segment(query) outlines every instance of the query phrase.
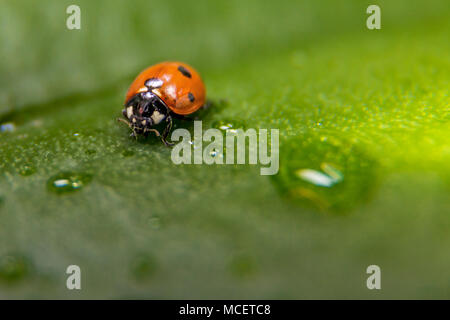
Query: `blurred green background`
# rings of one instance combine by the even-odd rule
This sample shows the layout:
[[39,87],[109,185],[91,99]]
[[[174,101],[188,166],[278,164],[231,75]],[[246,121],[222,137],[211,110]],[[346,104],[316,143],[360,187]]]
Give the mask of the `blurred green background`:
[[[450,46],[450,7],[447,0],[385,1],[204,1],[1,1],[0,7],[0,298],[450,298],[450,115],[449,98]],[[153,137],[136,141],[129,137],[129,130],[115,121],[120,115],[126,89],[138,72],[147,66],[165,60],[180,60],[192,65],[203,75],[213,107],[202,119],[204,128],[228,124],[244,128],[278,128],[280,132],[280,172],[274,177],[259,176],[259,166],[226,165],[176,166],[170,161],[170,150]],[[82,271],[82,291],[70,291],[65,288],[67,265],[78,264]],[[382,290],[367,290],[365,269],[373,263],[382,267]],[[366,7],[371,4],[380,5],[382,30],[366,29]],[[81,9],[81,30],[66,29],[66,7],[77,3]],[[319,174],[340,176],[332,186],[324,187],[304,179],[304,170],[313,170]],[[60,179],[70,179],[70,185],[59,189],[53,183]]]

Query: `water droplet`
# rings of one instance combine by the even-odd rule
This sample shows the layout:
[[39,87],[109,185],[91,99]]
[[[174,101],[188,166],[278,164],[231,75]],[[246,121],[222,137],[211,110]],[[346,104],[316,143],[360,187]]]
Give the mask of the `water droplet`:
[[0,125],[0,132],[11,132],[15,131],[16,127],[14,123],[10,122],[6,123],[4,123]]
[[223,157],[222,151],[221,153],[220,150],[216,149],[212,149],[209,154],[210,154],[211,157]]
[[36,171],[36,170],[33,166],[29,165],[22,165],[19,170],[19,174],[23,176],[29,176],[35,173]]
[[190,143],[188,144],[191,144],[193,148],[194,149],[198,149],[199,148],[198,144],[197,146],[193,140],[188,142]]
[[273,178],[282,195],[296,202],[322,210],[333,212],[348,212],[360,203],[369,198],[373,189],[377,184],[377,162],[364,150],[356,143],[344,138],[338,139],[331,137],[327,139],[313,134],[313,136],[299,136],[290,138],[281,145],[280,156],[280,171]]
[[212,127],[218,129],[227,133],[236,134],[238,129],[243,129],[244,131],[244,126],[241,122],[237,121],[221,120],[220,121],[216,121],[212,123]]
[[47,183],[48,189],[53,192],[60,194],[72,192],[82,189],[86,185],[91,182],[92,176],[88,174],[79,173],[71,172],[62,172],[50,178]]
[[79,135],[81,134],[77,133],[72,134],[76,137],[81,136]]
[[134,151],[130,150],[125,150],[122,152],[122,156],[127,157],[135,156],[133,155],[135,154]]
[[21,255],[15,254],[8,254],[0,257],[0,281],[5,283],[10,284],[18,282],[28,275],[31,269],[31,265],[28,259]]
[[131,268],[131,273],[135,279],[139,281],[146,280],[152,276],[155,272],[157,268],[157,266],[156,261],[154,257],[148,254],[141,254],[136,257],[132,263]]

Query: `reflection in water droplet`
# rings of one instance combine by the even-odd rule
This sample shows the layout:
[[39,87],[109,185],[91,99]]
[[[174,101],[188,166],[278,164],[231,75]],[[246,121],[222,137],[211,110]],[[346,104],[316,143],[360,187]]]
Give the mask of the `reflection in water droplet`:
[[30,262],[24,256],[16,254],[8,254],[0,257],[0,282],[11,284],[17,282],[21,280],[29,274],[30,270]]
[[11,132],[15,131],[16,127],[14,123],[8,122],[10,123],[6,123],[0,124],[0,132]]
[[299,169],[294,173],[300,178],[315,185],[325,187],[330,187],[343,180],[343,175],[340,171],[335,168],[330,164],[326,163],[322,163],[320,167],[324,171],[322,172],[312,169]]
[[23,176],[29,176],[35,173],[36,171],[36,170],[33,166],[29,165],[23,165],[19,170],[19,174]]
[[273,177],[280,192],[285,196],[297,202],[315,207],[321,210],[336,212],[345,212],[350,210],[370,196],[372,190],[377,183],[377,162],[370,157],[367,152],[353,142],[342,139],[336,139],[332,137],[325,139],[321,136],[295,136],[281,144],[280,157],[280,167],[279,174]]
[[142,254],[138,256],[137,256],[132,263],[131,268],[131,273],[136,280],[140,281],[145,280],[149,278],[155,273],[157,266],[156,261],[153,257],[148,254]]
[[300,178],[317,186],[330,187],[335,183],[334,179],[318,171],[311,169],[300,169],[295,172],[296,175]]
[[135,156],[133,155],[135,154],[134,151],[129,150],[125,150],[122,152],[122,156],[127,157]]
[[92,180],[92,176],[88,174],[79,173],[71,172],[63,172],[50,178],[47,183],[48,189],[53,192],[60,194],[76,191],[82,189],[86,185]]

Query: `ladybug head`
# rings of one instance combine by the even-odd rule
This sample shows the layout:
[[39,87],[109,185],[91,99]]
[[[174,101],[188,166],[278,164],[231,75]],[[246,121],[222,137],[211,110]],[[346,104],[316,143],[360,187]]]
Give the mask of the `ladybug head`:
[[157,125],[167,117],[167,108],[162,100],[156,95],[150,91],[138,93],[134,96],[125,104],[125,108],[122,113],[129,122],[133,129],[139,133],[146,132],[151,127]]

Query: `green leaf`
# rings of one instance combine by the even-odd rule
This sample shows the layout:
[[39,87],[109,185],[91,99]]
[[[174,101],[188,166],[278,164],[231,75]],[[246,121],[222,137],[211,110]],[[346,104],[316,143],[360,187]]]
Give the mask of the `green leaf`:
[[[0,4],[0,84],[0,298],[373,298],[447,298],[448,291],[450,235],[450,184],[449,13],[447,1],[381,1],[382,30],[366,29],[366,4],[359,1],[279,1],[273,2],[228,0],[222,2],[202,1],[144,1],[138,2],[76,1],[81,9],[81,30],[67,30],[65,8],[74,1],[8,1]],[[155,137],[132,139],[128,128],[115,120],[120,117],[126,88],[140,70],[163,60],[182,60],[194,66],[204,77],[212,107],[201,116],[204,128],[219,127],[280,129],[280,172],[275,176],[260,176],[259,165],[174,165],[171,160],[171,151]],[[373,263],[382,269],[382,290],[375,293],[366,288],[366,268]],[[82,270],[82,291],[67,291],[65,269],[74,263]],[[192,124],[179,121],[175,125],[193,130]]]

